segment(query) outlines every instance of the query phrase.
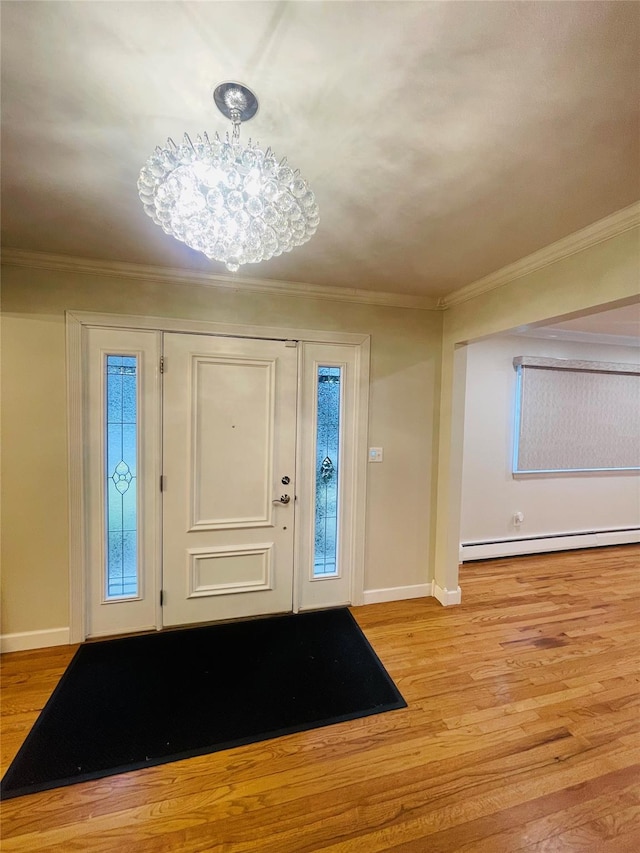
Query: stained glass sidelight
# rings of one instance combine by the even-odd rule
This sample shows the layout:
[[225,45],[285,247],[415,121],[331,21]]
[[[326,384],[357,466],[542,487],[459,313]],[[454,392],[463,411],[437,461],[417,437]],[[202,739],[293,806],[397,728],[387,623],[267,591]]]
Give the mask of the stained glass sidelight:
[[318,368],[317,379],[316,487],[315,512],[314,561],[314,577],[322,577],[338,574],[337,558],[338,526],[340,409],[341,395],[340,389],[341,367],[322,367]]
[[106,553],[106,600],[138,596],[137,504],[137,358],[133,356],[106,355],[106,458],[105,479],[107,544]]

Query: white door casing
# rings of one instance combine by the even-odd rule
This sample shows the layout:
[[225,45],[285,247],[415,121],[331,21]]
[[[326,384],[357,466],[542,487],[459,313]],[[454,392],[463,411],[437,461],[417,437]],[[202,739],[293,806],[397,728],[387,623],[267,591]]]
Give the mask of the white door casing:
[[[248,326],[136,316],[67,312],[67,368],[70,477],[69,500],[70,534],[70,640],[77,643],[88,637],[163,627],[163,608],[159,605],[162,585],[162,504],[171,496],[170,472],[166,478],[167,491],[161,494],[159,486],[162,456],[162,411],[159,366],[162,332],[236,338],[243,345],[251,338],[261,338],[257,345],[268,342],[296,354],[294,346],[285,346],[285,339],[299,340],[297,463],[300,471],[306,468],[305,483],[298,477],[298,500],[295,504],[295,568],[293,575],[293,610],[348,603],[346,575],[318,582],[310,589],[325,590],[320,597],[305,591],[313,546],[312,459],[309,455],[316,428],[308,419],[316,390],[313,372],[317,363],[345,365],[344,394],[346,405],[340,445],[346,454],[350,440],[353,453],[342,457],[343,516],[341,520],[341,566],[351,574],[351,604],[363,603],[367,426],[370,337],[359,334]],[[143,578],[140,601],[110,603],[99,608],[112,620],[102,625],[91,614],[91,597],[103,582],[90,576],[100,560],[96,518],[104,525],[104,515],[95,496],[104,461],[99,436],[104,426],[97,421],[96,399],[103,400],[103,390],[96,390],[101,379],[89,362],[90,351],[102,335],[103,352],[129,352],[140,355],[140,464],[145,473],[140,500],[142,530]],[[262,536],[240,555],[233,543],[217,544],[217,563],[207,563],[208,545],[190,545],[191,585],[197,569],[205,583],[194,586],[210,586],[208,574],[215,565],[222,575],[215,580],[225,582],[224,572],[244,561],[245,578],[258,585],[264,576],[270,538]],[[288,492],[293,499],[289,505],[272,505],[273,521],[286,515],[294,517],[293,490],[287,491],[274,475],[275,499]],[[144,611],[144,617],[130,619],[124,611]],[[213,598],[206,588],[193,599]],[[200,494],[200,506],[210,498],[206,490]],[[216,597],[233,599],[234,591]],[[236,578],[226,575],[227,582],[234,583]]]
[[292,611],[296,424],[297,350],[294,342],[229,338],[167,333],[164,344],[163,441],[163,624],[169,626]]

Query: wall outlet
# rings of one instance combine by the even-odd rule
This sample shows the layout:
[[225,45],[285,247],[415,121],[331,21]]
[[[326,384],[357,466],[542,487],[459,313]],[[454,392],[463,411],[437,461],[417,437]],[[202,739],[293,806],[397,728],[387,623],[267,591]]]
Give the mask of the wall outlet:
[[513,516],[513,523],[515,526],[519,526],[524,520],[524,516],[522,512],[516,512]]

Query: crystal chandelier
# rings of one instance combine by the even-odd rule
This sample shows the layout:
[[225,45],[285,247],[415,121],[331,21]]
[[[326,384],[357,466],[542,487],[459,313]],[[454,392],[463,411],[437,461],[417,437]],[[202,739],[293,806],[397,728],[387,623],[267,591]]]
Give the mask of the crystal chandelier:
[[217,133],[211,141],[205,132],[193,142],[186,133],[182,144],[177,145],[169,138],[165,147],[157,147],[140,172],[138,188],[145,212],[167,233],[210,258],[225,263],[228,270],[235,272],[241,265],[270,259],[307,242],[316,231],[319,221],[319,212],[315,197],[298,171],[287,165],[286,158],[278,162],[271,149],[264,150],[249,140],[247,147],[240,144],[240,125],[254,116],[258,108],[257,97],[241,83],[222,83],[215,89],[214,98],[217,107],[234,124],[230,137],[228,132],[222,140]]

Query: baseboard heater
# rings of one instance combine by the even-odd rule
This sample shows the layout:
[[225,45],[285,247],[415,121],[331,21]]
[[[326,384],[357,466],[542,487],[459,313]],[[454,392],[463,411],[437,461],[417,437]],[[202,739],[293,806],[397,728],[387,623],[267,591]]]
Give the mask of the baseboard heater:
[[555,551],[636,543],[640,542],[640,528],[621,528],[607,530],[546,534],[535,536],[486,541],[466,542],[461,543],[459,555],[460,562]]

